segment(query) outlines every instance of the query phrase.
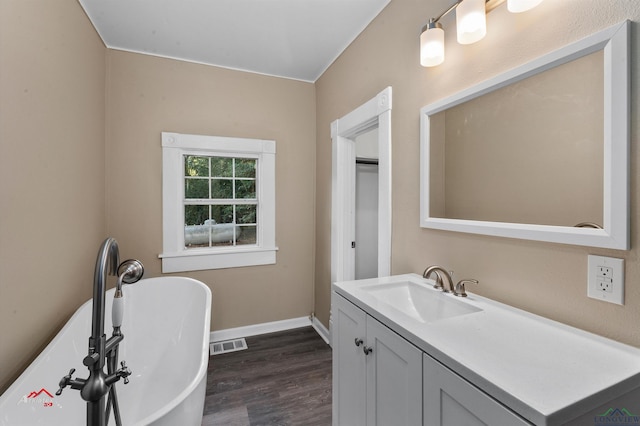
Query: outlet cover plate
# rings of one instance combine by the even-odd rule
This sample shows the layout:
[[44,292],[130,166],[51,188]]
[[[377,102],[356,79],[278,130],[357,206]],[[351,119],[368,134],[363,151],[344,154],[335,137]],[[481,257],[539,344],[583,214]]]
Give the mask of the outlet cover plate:
[[620,305],[624,305],[624,259],[620,259],[593,255],[588,255],[588,297]]

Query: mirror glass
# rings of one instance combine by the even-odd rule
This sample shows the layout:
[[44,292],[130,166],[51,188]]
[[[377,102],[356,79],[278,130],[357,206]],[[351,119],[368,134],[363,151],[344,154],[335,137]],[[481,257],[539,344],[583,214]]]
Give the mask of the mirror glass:
[[431,157],[430,190],[431,217],[567,226],[588,222],[603,225],[603,69],[603,52],[599,51],[431,115],[430,142]]
[[[421,112],[422,178],[422,227],[612,248],[628,248],[627,174],[628,170],[628,102],[627,91],[628,65],[626,61],[628,25],[623,23],[434,104],[424,107]],[[614,116],[616,109],[627,113]]]

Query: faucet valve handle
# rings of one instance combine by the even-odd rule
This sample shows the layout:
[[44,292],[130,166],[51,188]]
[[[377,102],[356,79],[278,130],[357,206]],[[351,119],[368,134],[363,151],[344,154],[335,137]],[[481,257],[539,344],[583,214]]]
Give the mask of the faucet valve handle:
[[455,296],[462,297],[467,297],[466,291],[465,288],[465,283],[479,284],[479,281],[474,279],[464,279],[459,281],[456,285],[453,293]]
[[128,376],[132,374],[131,370],[127,367],[125,361],[121,361],[121,364],[120,362],[122,368],[118,370],[118,376],[122,377],[123,379],[124,384],[128,384],[129,382]]
[[69,374],[65,376],[60,380],[59,384],[59,388],[55,393],[55,395],[60,396],[62,393],[63,389],[71,383],[71,377],[75,371],[75,368],[71,368],[73,369],[70,369]]

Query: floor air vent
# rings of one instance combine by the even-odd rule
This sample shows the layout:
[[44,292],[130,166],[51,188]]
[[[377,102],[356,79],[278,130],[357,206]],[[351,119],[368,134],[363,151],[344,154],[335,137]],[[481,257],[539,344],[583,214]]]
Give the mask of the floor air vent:
[[236,339],[224,341],[210,343],[210,355],[217,355],[232,352],[243,350],[247,349],[247,345],[244,338],[239,338],[241,339]]

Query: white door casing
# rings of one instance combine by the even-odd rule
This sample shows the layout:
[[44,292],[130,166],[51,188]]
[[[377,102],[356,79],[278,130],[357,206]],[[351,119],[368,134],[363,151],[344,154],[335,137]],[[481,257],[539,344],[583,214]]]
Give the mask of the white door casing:
[[355,236],[355,137],[364,131],[377,127],[379,158],[378,170],[379,174],[378,191],[378,276],[389,276],[391,272],[391,220],[392,216],[391,199],[391,127],[392,87],[387,87],[373,98],[341,118],[331,123],[332,148],[332,201],[331,244],[331,280],[334,282],[353,279],[355,272],[355,258],[352,246]]

